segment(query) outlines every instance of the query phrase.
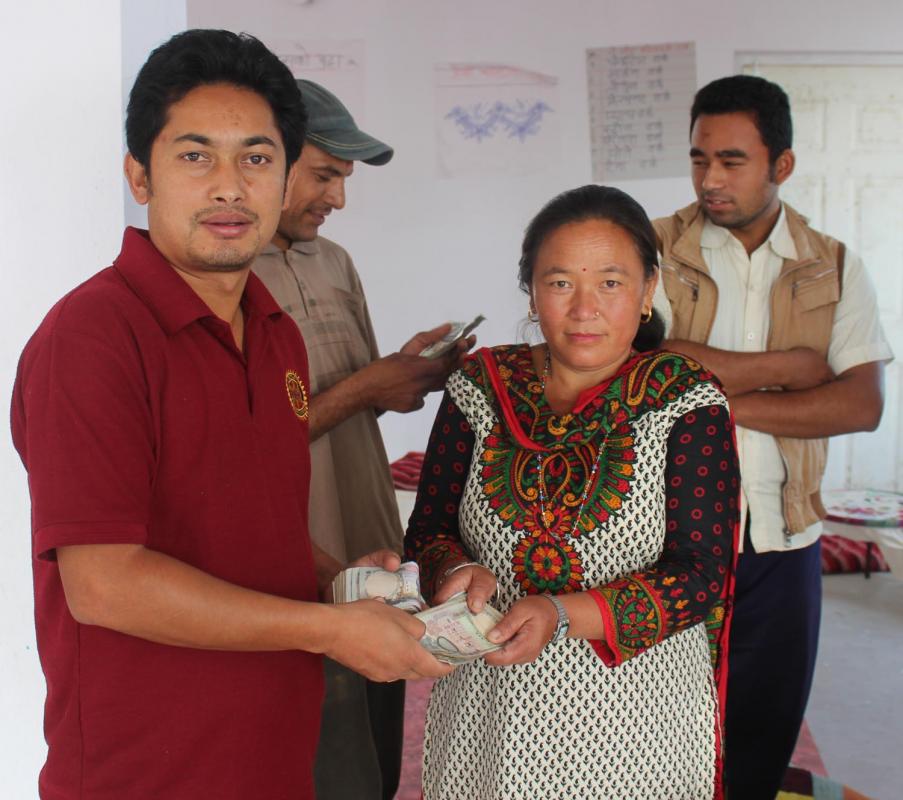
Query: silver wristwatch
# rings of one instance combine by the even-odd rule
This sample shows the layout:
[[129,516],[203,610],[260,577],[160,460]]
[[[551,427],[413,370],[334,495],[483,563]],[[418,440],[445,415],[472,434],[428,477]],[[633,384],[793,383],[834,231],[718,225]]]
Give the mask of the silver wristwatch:
[[559,598],[545,592],[542,596],[548,599],[555,606],[557,613],[557,622],[551,639],[548,644],[553,644],[564,638],[568,633],[570,622],[567,612],[563,604]]

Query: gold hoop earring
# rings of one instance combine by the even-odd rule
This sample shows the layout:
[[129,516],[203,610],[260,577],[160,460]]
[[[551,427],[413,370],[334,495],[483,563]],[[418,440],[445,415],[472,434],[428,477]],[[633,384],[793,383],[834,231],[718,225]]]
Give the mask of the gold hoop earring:
[[642,324],[646,324],[650,322],[652,318],[653,314],[652,310],[650,309],[641,314],[640,321]]

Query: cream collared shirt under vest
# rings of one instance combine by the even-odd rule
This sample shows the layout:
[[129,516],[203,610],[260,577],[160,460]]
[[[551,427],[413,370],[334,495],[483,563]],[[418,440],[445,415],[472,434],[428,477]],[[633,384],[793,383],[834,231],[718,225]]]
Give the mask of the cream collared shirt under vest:
[[[766,350],[770,321],[770,291],[786,259],[795,260],[798,256],[782,207],[779,218],[767,240],[750,255],[730,231],[706,220],[700,242],[702,256],[718,288],[718,304],[708,344],[713,347],[738,352],[758,352]],[[751,514],[750,534],[755,550],[759,552],[800,548],[812,544],[822,532],[822,523],[818,522],[792,537],[785,536],[781,489],[785,478],[785,467],[773,436],[737,426],[737,436],[742,482],[741,531],[745,525],[747,513]],[[842,295],[836,309],[828,354],[828,364],[837,375],[860,364],[891,359],[893,355],[880,323],[875,293],[860,259],[847,250],[843,275]]]
[[[312,396],[316,395],[343,380],[379,357],[376,341],[360,279],[348,253],[337,244],[321,236],[310,242],[293,242],[287,252],[269,244],[254,262],[253,271],[261,278],[278,303],[298,323],[308,354]],[[340,562],[345,563],[383,547],[401,551],[403,534],[387,456],[374,409],[364,409],[311,443],[310,538]]]

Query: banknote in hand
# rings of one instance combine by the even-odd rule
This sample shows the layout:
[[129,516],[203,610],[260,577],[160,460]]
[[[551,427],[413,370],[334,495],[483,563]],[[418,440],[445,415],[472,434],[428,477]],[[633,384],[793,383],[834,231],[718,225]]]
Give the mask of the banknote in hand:
[[485,317],[479,315],[469,323],[459,322],[449,322],[451,329],[442,339],[427,347],[419,353],[420,356],[430,359],[436,358],[448,352],[455,344],[459,339],[467,337],[481,322],[485,321]]
[[345,569],[334,578],[332,586],[334,603],[343,603],[366,599],[383,599],[387,604],[411,613],[421,611],[427,607],[420,593],[419,568],[415,562],[404,562],[395,573],[378,567],[353,567]]
[[473,614],[467,607],[465,591],[454,595],[441,605],[430,608],[413,615],[425,623],[426,631],[420,641],[421,645],[435,656],[438,660],[448,664],[456,665],[479,658],[490,652],[500,649],[501,645],[495,644],[488,640],[487,633],[504,617],[500,612],[488,605],[477,614]]

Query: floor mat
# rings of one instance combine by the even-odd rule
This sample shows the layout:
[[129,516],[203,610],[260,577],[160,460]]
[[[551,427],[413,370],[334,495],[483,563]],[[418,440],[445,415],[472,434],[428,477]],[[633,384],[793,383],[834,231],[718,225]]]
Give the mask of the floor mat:
[[807,770],[791,767],[786,773],[781,790],[775,800],[870,800],[866,796],[836,782],[827,777],[813,774]]

